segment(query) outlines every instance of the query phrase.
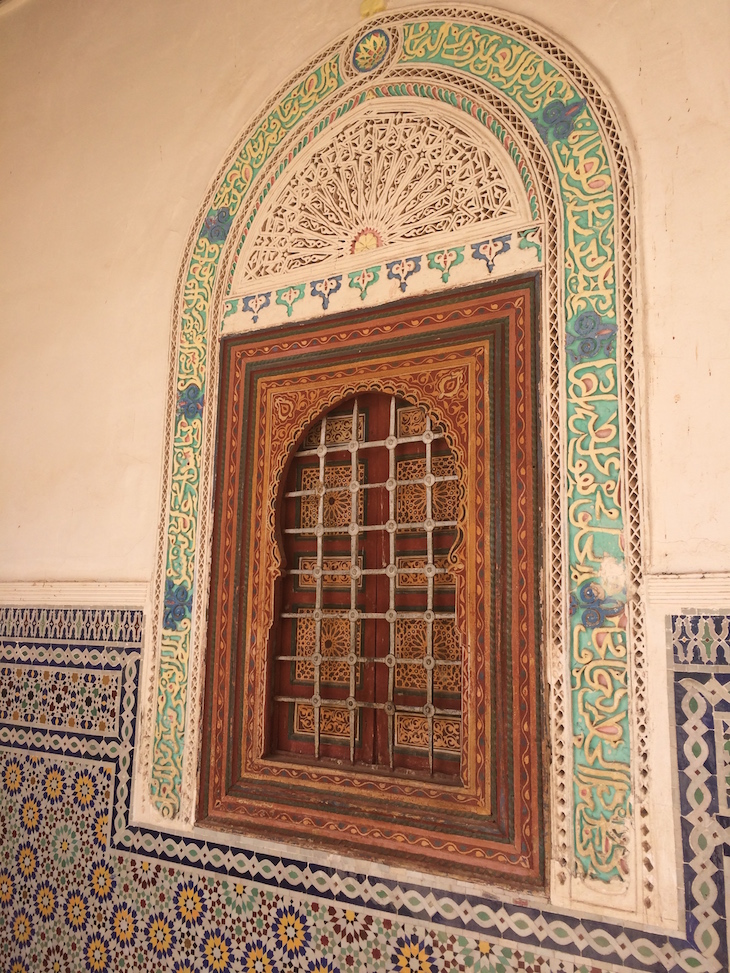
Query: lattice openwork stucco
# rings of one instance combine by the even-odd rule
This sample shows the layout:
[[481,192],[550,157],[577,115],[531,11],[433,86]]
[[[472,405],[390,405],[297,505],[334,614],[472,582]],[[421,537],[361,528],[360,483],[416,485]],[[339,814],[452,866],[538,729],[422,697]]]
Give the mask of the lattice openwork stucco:
[[523,191],[514,187],[514,174],[509,172],[499,152],[455,114],[372,105],[327,132],[313,153],[307,153],[286,172],[269,207],[262,209],[241,250],[236,276],[236,283],[288,274],[382,247],[427,242],[430,238],[504,218],[529,218]]

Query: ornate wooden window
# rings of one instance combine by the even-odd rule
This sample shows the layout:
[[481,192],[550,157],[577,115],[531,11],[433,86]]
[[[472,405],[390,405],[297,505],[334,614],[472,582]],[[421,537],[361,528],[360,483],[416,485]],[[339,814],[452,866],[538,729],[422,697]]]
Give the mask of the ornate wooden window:
[[538,562],[539,496],[536,375],[536,281],[528,279],[331,319],[225,339],[222,348],[216,499],[200,807],[201,824],[334,848],[353,854],[471,877],[493,876],[534,886],[543,883],[542,775],[540,757]]

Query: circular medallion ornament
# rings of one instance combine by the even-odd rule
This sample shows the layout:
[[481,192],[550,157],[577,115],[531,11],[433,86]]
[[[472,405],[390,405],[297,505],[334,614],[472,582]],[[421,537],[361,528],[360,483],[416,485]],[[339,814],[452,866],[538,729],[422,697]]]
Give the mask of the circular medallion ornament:
[[372,228],[368,227],[358,231],[350,246],[350,253],[355,254],[376,249],[384,244],[380,233]]
[[390,38],[388,33],[380,28],[375,28],[363,35],[356,43],[353,50],[352,61],[353,66],[359,73],[369,73],[382,65],[388,54],[390,47]]

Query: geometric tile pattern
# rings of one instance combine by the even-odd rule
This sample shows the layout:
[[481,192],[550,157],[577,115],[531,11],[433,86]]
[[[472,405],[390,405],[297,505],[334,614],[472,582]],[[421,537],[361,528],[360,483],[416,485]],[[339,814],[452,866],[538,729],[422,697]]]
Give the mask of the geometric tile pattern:
[[730,666],[730,617],[723,615],[672,615],[672,653],[674,663],[680,665],[713,665]]
[[0,632],[4,640],[19,639],[95,642],[104,643],[126,643],[141,645],[143,628],[143,613],[140,609],[59,608],[53,607],[45,608],[0,606]]
[[730,617],[702,615],[687,616],[672,616],[672,650],[674,662],[675,711],[683,844],[683,868],[687,909],[687,937],[705,952],[714,955],[723,970],[728,968],[725,869],[727,815],[727,798],[729,773],[727,742],[730,719]]
[[[36,668],[65,665],[77,671],[116,673],[120,686],[116,736],[84,734],[39,723],[29,726],[4,719],[0,725],[0,956],[3,970],[182,971],[240,971],[326,973],[393,971],[503,973],[606,973],[619,970],[727,970],[724,862],[729,822],[718,806],[718,729],[730,716],[730,664],[679,661],[674,670],[678,762],[687,925],[685,937],[625,928],[595,918],[562,915],[529,905],[440,889],[436,878],[429,888],[267,854],[190,834],[174,835],[129,825],[130,784],[134,753],[140,642],[100,647],[94,639],[61,646],[46,626],[44,641],[23,636],[0,641],[0,653],[5,661]],[[673,653],[683,654],[683,633],[702,618],[679,616],[673,619]]]
[[724,713],[715,711],[716,753],[717,769],[718,803],[718,813],[730,817],[730,713]]
[[0,665],[0,721],[29,725],[44,725],[92,733],[116,735],[117,700],[119,692],[119,675],[106,672],[86,672],[77,669]]

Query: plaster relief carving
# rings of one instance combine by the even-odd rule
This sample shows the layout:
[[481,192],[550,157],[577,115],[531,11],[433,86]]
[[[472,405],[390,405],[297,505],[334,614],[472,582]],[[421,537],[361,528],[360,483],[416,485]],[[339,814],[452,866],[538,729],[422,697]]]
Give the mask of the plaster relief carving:
[[243,244],[236,274],[236,283],[292,273],[371,250],[427,239],[437,234],[451,233],[502,218],[520,218],[523,214],[522,193],[514,189],[501,162],[483,140],[479,142],[469,126],[437,113],[411,109],[380,108],[356,115],[342,127],[333,127],[320,147],[306,158],[307,166],[293,166],[269,209],[261,212],[252,231]]

